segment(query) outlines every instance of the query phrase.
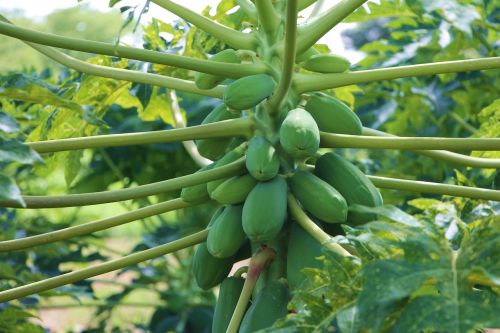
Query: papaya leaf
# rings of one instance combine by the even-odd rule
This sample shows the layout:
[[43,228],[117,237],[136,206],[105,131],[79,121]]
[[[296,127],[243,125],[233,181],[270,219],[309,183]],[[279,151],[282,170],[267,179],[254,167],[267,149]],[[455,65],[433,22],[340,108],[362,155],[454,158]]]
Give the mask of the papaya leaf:
[[24,207],[25,203],[21,195],[21,191],[20,190],[13,179],[2,174],[0,174],[0,200],[12,200],[20,204]]
[[19,129],[16,122],[14,118],[13,118],[7,114],[1,111],[0,112],[0,131],[1,131],[8,134],[13,133],[18,131]]
[[7,139],[0,136],[0,162],[6,163],[9,162],[17,162],[23,164],[33,164],[42,161],[41,157],[33,150],[30,147],[15,139]]
[[377,207],[370,207],[356,204],[349,206],[349,211],[360,213],[370,213],[385,217],[393,221],[410,226],[418,226],[421,224],[411,215],[406,213],[400,209],[392,205],[385,205]]

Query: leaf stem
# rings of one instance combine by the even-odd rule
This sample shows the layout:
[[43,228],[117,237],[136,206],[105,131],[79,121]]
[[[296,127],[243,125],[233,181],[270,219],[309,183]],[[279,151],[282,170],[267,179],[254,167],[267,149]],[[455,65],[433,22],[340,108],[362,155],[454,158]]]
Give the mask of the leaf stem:
[[249,0],[236,0],[236,2],[245,13],[248,16],[252,19],[255,20],[257,20],[257,11],[254,4]]
[[218,39],[226,43],[236,49],[250,49],[254,50],[256,47],[256,39],[251,35],[231,29],[222,25],[187,8],[177,4],[169,0],[150,0],[154,3],[178,16]]
[[294,218],[301,226],[307,232],[321,244],[325,248],[342,256],[351,256],[351,254],[339,244],[332,241],[332,237],[324,231],[310,219],[300,206],[296,198],[290,193],[288,193],[288,205],[291,213]]
[[180,189],[181,188],[205,183],[210,181],[242,174],[245,170],[245,164],[244,157],[234,162],[215,168],[176,178],[131,188],[127,188],[118,190],[54,196],[23,196],[26,206],[22,207],[21,204],[11,200],[0,201],[0,207],[22,208],[49,208],[72,207],[101,204],[140,198]]
[[[265,33],[269,36],[273,36],[275,33],[280,23],[280,17],[276,11],[271,0],[255,0],[255,6],[257,11],[259,22],[263,29]],[[286,6],[289,6],[290,1],[288,1]]]
[[312,46],[323,36],[327,33],[345,18],[364,3],[368,0],[343,0],[337,4],[311,22],[299,28],[297,42],[298,47],[297,50],[297,54],[300,54]]
[[370,137],[354,135],[336,134],[321,132],[321,147],[326,148],[357,148],[380,149],[393,149],[416,150],[471,150],[494,151],[500,150],[500,138],[455,138],[433,137]]
[[188,140],[249,135],[252,125],[252,121],[248,118],[239,118],[184,128],[166,130],[149,132],[125,133],[121,134],[101,135],[34,142],[27,142],[28,146],[39,153],[48,153],[72,150],[111,147],[136,145],[158,143],[165,143]]
[[34,43],[71,50],[119,57],[178,67],[231,78],[238,78],[244,76],[265,73],[268,69],[262,64],[233,64],[186,57],[178,55],[164,53],[155,51],[129,47],[107,43],[68,37],[47,33],[37,31],[30,29],[19,27],[1,20],[0,21],[0,34],[5,35],[26,41]]
[[242,319],[253,291],[255,285],[260,275],[274,257],[276,253],[269,247],[263,247],[257,251],[251,259],[248,268],[248,270],[242,290],[236,306],[227,329],[225,333],[237,333]]
[[109,261],[93,266],[46,279],[0,292],[0,303],[6,302],[66,285],[70,284],[96,276],[113,271],[161,256],[192,246],[201,243],[205,241],[208,233],[208,229],[201,231],[171,242],[145,250],[131,254],[121,258]]
[[485,200],[500,201],[500,191],[480,188],[476,188],[463,186],[437,183],[390,178],[377,176],[368,176],[374,185],[381,188],[406,191],[410,192],[425,193],[454,196]]
[[41,245],[69,239],[107,229],[152,216],[175,210],[193,206],[194,204],[184,202],[182,199],[175,199],[169,201],[134,210],[123,214],[66,228],[33,236],[17,239],[4,241],[0,241],[0,252],[17,251]]
[[[435,150],[415,150],[414,153],[424,155],[433,158],[460,165],[481,168],[500,168],[500,159],[489,158],[485,158],[473,157],[461,154],[451,152],[447,151]],[[389,134],[385,132],[377,130],[364,127],[363,130],[363,135],[374,136],[384,136],[393,137],[396,135]]]
[[408,77],[414,77],[428,75],[474,71],[500,68],[500,57],[489,57],[485,58],[429,63],[414,65],[393,67],[334,74],[298,74],[294,77],[293,86],[300,93],[322,90],[362,83],[384,80],[390,80]]
[[282,73],[278,86],[275,92],[271,97],[269,101],[269,109],[271,113],[277,113],[280,105],[291,85],[296,53],[297,17],[297,0],[289,0],[287,3],[286,13],[285,40],[284,55]]

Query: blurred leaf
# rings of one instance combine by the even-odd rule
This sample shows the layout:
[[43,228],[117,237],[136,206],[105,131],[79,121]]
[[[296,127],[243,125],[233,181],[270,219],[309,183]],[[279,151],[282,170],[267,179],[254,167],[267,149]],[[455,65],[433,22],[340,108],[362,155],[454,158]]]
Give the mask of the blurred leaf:
[[12,200],[17,203],[18,203],[24,207],[25,203],[21,195],[21,192],[13,179],[2,174],[0,174],[0,200]]
[[15,119],[11,117],[7,114],[1,111],[0,112],[0,131],[4,131],[3,132],[8,134],[16,132],[19,130],[17,125]]
[[41,157],[33,150],[30,147],[15,139],[6,139],[0,136],[0,162],[4,163],[9,162],[17,162],[23,164],[31,164],[42,161]]

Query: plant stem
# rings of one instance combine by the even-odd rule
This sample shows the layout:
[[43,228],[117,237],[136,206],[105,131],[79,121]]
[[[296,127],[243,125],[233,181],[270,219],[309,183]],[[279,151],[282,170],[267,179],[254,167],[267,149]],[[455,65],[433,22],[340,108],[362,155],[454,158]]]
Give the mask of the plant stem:
[[187,8],[177,4],[169,0],[151,0],[152,2],[165,9],[171,12],[225,43],[236,49],[255,49],[256,45],[256,39],[251,35],[234,30],[224,26]]
[[288,0],[287,3],[286,15],[285,40],[284,57],[283,61],[282,74],[277,88],[275,92],[271,97],[269,101],[269,109],[271,113],[277,113],[280,105],[291,85],[292,77],[295,61],[297,22],[297,0]]
[[255,20],[257,20],[257,11],[254,4],[249,0],[236,0],[236,2],[245,13],[248,16],[252,19]]
[[307,232],[321,244],[325,248],[342,256],[351,256],[351,254],[339,244],[333,242],[331,236],[325,232],[310,219],[300,206],[297,201],[293,194],[289,193],[288,196],[288,206],[293,217],[302,227]]
[[384,80],[389,80],[410,77],[439,74],[464,72],[500,68],[500,57],[485,58],[451,61],[404,66],[393,67],[334,74],[297,74],[294,79],[293,84],[294,88],[300,93],[322,90],[362,83]]
[[252,121],[247,118],[239,118],[184,128],[159,131],[115,134],[62,139],[33,142],[28,142],[27,145],[39,153],[48,153],[72,150],[109,147],[125,146],[158,143],[167,143],[188,140],[238,136],[245,135],[249,135],[252,127]]
[[336,134],[321,132],[321,147],[326,148],[357,148],[380,149],[426,150],[474,150],[495,151],[500,150],[500,138],[454,138],[432,137],[370,137],[354,135]]
[[67,273],[32,283],[0,292],[0,303],[6,302],[66,285],[70,284],[96,276],[113,271],[161,256],[204,242],[207,239],[208,229],[190,235],[175,241],[125,256],[121,258],[101,263],[97,265]]
[[18,203],[11,200],[0,201],[0,207],[23,208],[48,208],[71,207],[100,204],[135,199],[154,195],[208,182],[214,180],[238,175],[245,172],[245,164],[244,157],[234,162],[215,168],[176,178],[131,188],[122,189],[118,190],[54,196],[22,196],[27,206],[23,207]]
[[343,0],[323,14],[310,23],[309,23],[304,26],[299,28],[297,42],[298,47],[297,50],[297,54],[300,54],[312,46],[323,36],[327,33],[345,18],[364,3],[368,0]]
[[231,78],[238,78],[244,76],[263,73],[267,71],[265,65],[255,64],[233,64],[186,57],[178,55],[164,53],[155,51],[129,47],[107,43],[68,37],[47,33],[40,32],[30,29],[19,27],[9,23],[4,22],[0,22],[0,34],[9,36],[26,41],[39,44],[71,50],[119,57],[138,60],[193,70]]
[[182,199],[175,199],[169,201],[134,210],[123,214],[87,223],[81,224],[58,230],[28,237],[17,239],[4,241],[0,241],[0,252],[4,252],[21,250],[41,245],[69,239],[107,229],[152,216],[161,214],[175,210],[193,206],[194,204],[184,202]]
[[[415,153],[431,157],[432,158],[442,160],[447,162],[465,166],[475,167],[482,168],[500,168],[500,159],[488,158],[483,158],[473,157],[461,154],[451,152],[447,151],[433,150],[415,150],[414,153]],[[395,135],[390,134],[380,131],[364,127],[363,130],[363,135],[374,136],[381,136],[394,137]]]
[[[257,11],[259,22],[263,29],[265,33],[269,36],[273,36],[275,33],[280,23],[280,17],[276,11],[271,0],[255,0],[255,6]],[[290,2],[289,0],[287,6],[288,6]]]
[[500,201],[500,191],[480,188],[476,188],[463,186],[437,183],[399,179],[376,176],[368,176],[374,185],[381,188],[405,191],[411,192],[436,194],[471,198],[485,200]]
[[269,246],[258,250],[251,259],[249,265],[243,288],[234,311],[227,329],[225,333],[237,333],[242,319],[256,283],[261,273],[268,265],[275,255],[274,251]]
[[78,308],[91,307],[108,307],[113,306],[113,307],[117,306],[124,307],[136,307],[154,308],[163,307],[169,304],[164,303],[154,302],[123,302],[115,301],[115,302],[107,300],[108,301],[97,301],[81,303],[51,304],[43,304],[37,307],[37,309],[45,310],[58,309]]
[[317,1],[318,0],[299,0],[298,3],[298,11],[302,11],[304,9],[308,7]]

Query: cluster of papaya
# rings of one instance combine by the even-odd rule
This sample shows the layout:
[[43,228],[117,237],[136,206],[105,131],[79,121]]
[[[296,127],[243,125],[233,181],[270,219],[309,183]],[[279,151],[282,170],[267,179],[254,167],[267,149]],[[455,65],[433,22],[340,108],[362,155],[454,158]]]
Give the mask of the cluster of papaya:
[[[304,268],[322,266],[317,257],[322,255],[321,245],[297,223],[288,211],[288,197],[291,192],[312,221],[322,228],[330,231],[341,223],[360,224],[374,219],[373,215],[349,211],[349,205],[380,206],[383,198],[372,183],[356,166],[339,155],[330,151],[320,156],[320,131],[334,133],[360,135],[362,130],[361,121],[347,105],[327,94],[314,93],[303,97],[304,103],[294,103],[295,107],[281,110],[270,126],[256,129],[253,137],[248,140],[237,138],[230,139],[222,138],[197,140],[196,144],[201,155],[215,161],[199,171],[219,167],[245,157],[246,170],[244,174],[184,188],[180,194],[184,201],[193,203],[212,200],[222,204],[209,221],[207,241],[196,248],[193,260],[193,271],[197,284],[204,290],[220,285],[219,297],[215,312],[213,332],[226,332],[244,283],[244,278],[240,276],[227,277],[235,263],[249,257],[262,245],[273,247],[278,253],[269,270],[275,265],[274,273],[261,276],[265,281],[253,293],[253,299],[242,320],[239,333],[253,332],[270,326],[278,319],[287,315],[287,305],[290,296],[305,280]],[[257,116],[264,100],[272,95],[276,84],[273,78],[265,73],[241,78],[226,86],[223,98],[224,103],[214,108],[204,120],[204,124],[246,116]],[[312,53],[301,62],[304,69],[326,72],[343,72],[349,68],[349,62],[342,57]],[[202,89],[211,89],[226,78],[201,73],[196,76],[196,84]],[[236,51],[229,49],[214,56],[211,60],[235,63],[241,62]],[[314,171],[306,162],[315,164]]]

